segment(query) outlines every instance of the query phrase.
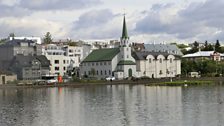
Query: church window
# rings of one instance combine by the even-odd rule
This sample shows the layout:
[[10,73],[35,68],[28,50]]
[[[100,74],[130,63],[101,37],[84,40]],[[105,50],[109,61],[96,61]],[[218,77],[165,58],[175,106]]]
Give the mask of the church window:
[[152,62],[150,57],[149,62],[150,64]]
[[96,66],[98,66],[98,62],[97,61]]
[[94,66],[94,63],[92,63],[92,66]]
[[96,74],[98,75],[99,74],[97,69]]
[[105,75],[107,75],[107,71],[105,69]]
[[103,75],[103,71],[101,69],[101,75]]
[[111,71],[109,69],[109,75],[111,75]]
[[160,63],[162,63],[162,58],[160,58]]
[[172,58],[170,58],[170,63],[172,63]]

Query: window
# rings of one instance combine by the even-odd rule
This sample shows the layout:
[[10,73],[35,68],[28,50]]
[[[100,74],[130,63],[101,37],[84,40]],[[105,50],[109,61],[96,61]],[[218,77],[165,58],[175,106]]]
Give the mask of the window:
[[104,62],[104,65],[106,65],[106,62]]
[[100,62],[101,67],[102,66],[102,62]]
[[107,71],[105,69],[105,75],[107,75]]
[[160,63],[162,63],[162,59],[160,57]]
[[64,65],[66,62],[64,59],[63,61]]
[[96,74],[98,75],[99,74],[97,69]]
[[126,50],[128,51],[128,47]]
[[129,55],[127,55],[127,58],[129,58]]
[[66,67],[63,67],[64,72],[66,69]]
[[92,66],[94,66],[94,63],[92,63]]
[[151,57],[149,60],[149,63],[153,62],[152,61]]
[[88,75],[92,74],[90,73],[92,72],[88,71]]
[[96,66],[98,66],[98,62],[96,62]]
[[55,71],[59,71],[59,67],[55,67]]
[[59,64],[59,60],[55,60],[55,64]]
[[108,62],[108,65],[111,65],[111,62]]
[[172,58],[170,58],[170,63],[172,63]]
[[87,75],[86,71],[84,71],[84,75]]
[[109,75],[111,75],[111,71],[109,69]]
[[103,71],[101,69],[101,75],[103,75]]

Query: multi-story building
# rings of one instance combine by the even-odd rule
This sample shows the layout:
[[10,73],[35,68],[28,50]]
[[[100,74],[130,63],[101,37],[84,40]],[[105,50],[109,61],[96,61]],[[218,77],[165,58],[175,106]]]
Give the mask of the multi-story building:
[[5,43],[1,45],[0,46],[0,69],[4,69],[9,67],[8,66],[10,62],[14,57],[14,56],[18,55],[31,56],[38,55],[37,52],[38,48],[36,47],[36,43],[34,41],[28,40],[18,40],[15,39],[8,41]]
[[51,65],[51,74],[55,74],[63,76],[69,74],[67,73],[73,72],[74,69],[78,67],[80,63],[86,55],[88,55],[89,54],[83,55],[91,50],[88,50],[84,51],[84,47],[80,46],[73,46],[63,45],[49,44],[47,45],[43,45],[42,50],[42,55],[44,55],[46,56],[49,61],[50,59]]
[[16,55],[10,63],[10,67],[8,67],[8,70],[13,72],[13,73],[17,74],[18,79],[23,80],[29,80],[42,79],[40,78],[44,75],[48,75],[50,70],[49,67],[50,67],[50,63],[48,59],[44,56],[33,56],[29,55],[29,56],[20,55]]

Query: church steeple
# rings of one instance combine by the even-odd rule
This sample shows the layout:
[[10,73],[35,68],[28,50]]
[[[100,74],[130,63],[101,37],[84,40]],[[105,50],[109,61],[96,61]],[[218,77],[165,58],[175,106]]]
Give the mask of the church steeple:
[[125,16],[124,14],[123,24],[122,35],[122,39],[128,39],[129,38],[128,35],[126,23]]
[[121,41],[121,45],[124,46],[128,46],[129,43],[128,42],[129,38],[127,29],[125,16],[124,14],[123,25],[122,34]]

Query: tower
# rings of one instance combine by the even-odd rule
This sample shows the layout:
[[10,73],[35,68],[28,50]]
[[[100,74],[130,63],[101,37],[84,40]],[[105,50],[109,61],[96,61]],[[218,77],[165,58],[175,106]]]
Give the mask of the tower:
[[121,43],[119,44],[122,46],[129,46],[129,39],[127,29],[125,16],[124,14],[123,24],[122,35],[122,37],[120,39]]

